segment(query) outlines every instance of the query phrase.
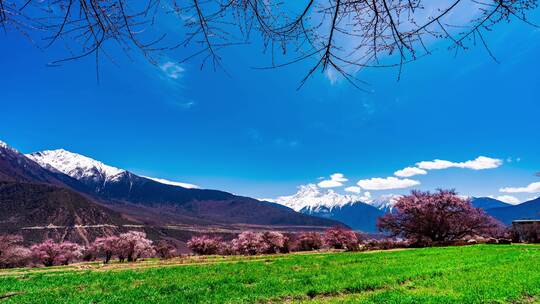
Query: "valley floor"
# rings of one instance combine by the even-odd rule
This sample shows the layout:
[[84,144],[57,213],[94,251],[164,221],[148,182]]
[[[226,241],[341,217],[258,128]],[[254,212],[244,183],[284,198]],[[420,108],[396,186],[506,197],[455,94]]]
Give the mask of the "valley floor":
[[540,245],[478,245],[476,246],[433,248],[357,253],[315,253],[246,257],[197,257],[181,258],[164,261],[153,260],[130,264],[115,263],[104,266],[100,263],[86,263],[62,267],[0,270],[0,303],[350,303],[540,303]]

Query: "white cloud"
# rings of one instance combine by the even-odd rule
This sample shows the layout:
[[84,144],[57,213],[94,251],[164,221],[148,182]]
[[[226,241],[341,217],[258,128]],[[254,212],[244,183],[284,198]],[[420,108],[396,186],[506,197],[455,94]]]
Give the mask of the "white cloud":
[[419,162],[416,164],[419,168],[429,170],[434,170],[445,169],[450,168],[455,166],[455,163],[453,163],[449,161],[436,159],[437,160],[429,161],[425,161]]
[[502,160],[498,159],[481,156],[473,160],[462,163],[459,163],[459,167],[466,168],[474,170],[478,170],[491,169],[497,168],[503,164]]
[[344,175],[340,173],[336,173],[331,175],[331,179],[334,180],[341,182],[345,182],[349,180],[348,179],[344,177]]
[[172,181],[164,179],[151,177],[145,176],[141,176],[143,177],[160,183],[168,185],[177,186],[190,189],[196,189],[200,188],[199,186],[192,184],[180,182]]
[[335,173],[330,176],[330,179],[324,180],[318,183],[318,186],[322,188],[330,188],[339,187],[343,186],[343,183],[348,181],[348,179],[344,177],[345,176],[341,173]]
[[366,190],[380,190],[401,189],[406,188],[418,185],[420,185],[419,181],[408,179],[401,179],[394,177],[388,177],[386,178],[374,178],[362,180],[358,181],[357,185]]
[[173,62],[169,61],[166,62],[159,66],[162,71],[169,77],[174,79],[178,79],[185,70],[184,68],[183,68],[179,65]]
[[427,174],[427,171],[416,167],[408,167],[401,170],[394,172],[394,175],[400,177],[411,177],[417,175],[423,175]]
[[509,195],[504,195],[496,197],[497,200],[510,204],[514,204],[512,205],[518,204],[520,203],[519,199],[513,196]]
[[[347,192],[355,193],[357,194],[361,193],[361,188],[356,186],[351,186],[344,189]],[[370,192],[365,192],[368,193]]]
[[540,182],[534,182],[536,183],[532,183],[525,187],[508,187],[502,188],[498,191],[505,193],[540,193]]
[[453,162],[445,160],[441,160],[437,159],[432,161],[423,161],[416,164],[420,169],[431,170],[437,170],[451,168],[464,168],[468,169],[477,170],[491,169],[496,168],[502,165],[502,160],[483,156],[480,156],[475,159],[464,162]]

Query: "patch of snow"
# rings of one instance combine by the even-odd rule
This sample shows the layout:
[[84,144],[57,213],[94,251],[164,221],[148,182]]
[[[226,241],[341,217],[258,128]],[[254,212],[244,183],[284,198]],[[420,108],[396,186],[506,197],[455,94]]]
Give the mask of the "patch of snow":
[[14,153],[18,155],[20,155],[20,152],[12,147],[10,146],[6,143],[2,141],[0,141],[0,154],[7,153]]
[[26,156],[34,161],[44,168],[49,169],[53,169],[79,180],[88,178],[96,180],[105,181],[114,180],[127,171],[118,168],[106,165],[103,163],[85,156],[61,149],[56,150],[49,150],[27,154]]
[[197,185],[187,183],[181,182],[172,181],[164,179],[151,177],[145,176],[140,176],[163,184],[177,186],[189,189],[196,189],[201,188]]
[[392,211],[392,210],[397,202],[402,196],[400,195],[393,194],[389,194],[387,195],[383,195],[376,199],[368,202],[365,202],[381,210],[386,211]]
[[9,146],[4,142],[0,140],[0,148],[8,148]]

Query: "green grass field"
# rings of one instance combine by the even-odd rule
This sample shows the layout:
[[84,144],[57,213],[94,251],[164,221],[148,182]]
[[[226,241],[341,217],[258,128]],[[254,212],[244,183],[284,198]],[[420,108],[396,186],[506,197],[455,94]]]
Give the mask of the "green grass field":
[[416,249],[379,252],[351,253],[318,253],[247,257],[226,257],[188,258],[165,261],[152,260],[133,264],[113,264],[105,266],[95,263],[50,268],[16,269],[0,271],[0,296],[12,295],[0,300],[9,303],[540,303],[540,246],[524,245],[479,245],[475,246]]

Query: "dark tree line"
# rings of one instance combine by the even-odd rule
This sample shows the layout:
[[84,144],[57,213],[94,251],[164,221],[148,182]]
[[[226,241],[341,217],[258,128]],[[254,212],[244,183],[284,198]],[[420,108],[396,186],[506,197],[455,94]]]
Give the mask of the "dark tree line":
[[[527,19],[527,13],[538,5],[536,0],[488,0],[484,1],[466,0],[433,1],[417,0],[304,0],[301,4],[297,1],[257,0],[147,0],[143,1],[121,0],[0,0],[0,24],[6,31],[15,30],[32,39],[35,31],[45,40],[45,48],[61,41],[66,44],[69,55],[52,63],[56,64],[93,55],[98,63],[101,57],[107,57],[106,42],[113,41],[128,53],[135,49],[140,51],[153,63],[156,54],[190,45],[194,51],[181,61],[198,58],[203,66],[209,64],[215,68],[221,66],[220,50],[229,46],[248,43],[255,34],[262,38],[264,51],[270,54],[271,62],[267,68],[276,68],[311,59],[312,65],[301,84],[317,71],[334,70],[356,85],[358,81],[354,78],[353,73],[364,67],[398,67],[400,72],[403,65],[429,53],[428,42],[434,39],[445,39],[451,41],[453,50],[462,50],[476,44],[485,46],[489,55],[493,57],[484,38],[484,33],[493,29],[495,24],[516,19],[532,24]],[[157,19],[166,16],[175,16],[186,34],[182,37],[172,37],[175,33],[161,33],[155,26]],[[460,13],[476,11],[469,20],[457,23],[450,16]]]

